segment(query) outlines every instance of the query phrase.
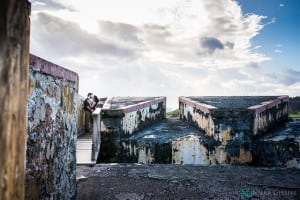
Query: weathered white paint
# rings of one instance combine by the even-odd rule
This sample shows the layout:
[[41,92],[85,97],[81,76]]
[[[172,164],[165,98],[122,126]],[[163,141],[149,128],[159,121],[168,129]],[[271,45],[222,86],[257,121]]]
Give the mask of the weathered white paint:
[[[153,110],[158,108],[159,107],[159,103],[156,104],[153,104],[151,105],[136,111],[125,113],[125,115],[122,119],[122,130],[123,130],[125,134],[130,135],[136,130],[141,122],[145,122],[148,119],[155,119],[161,112],[161,110],[156,110],[154,113]],[[150,112],[150,107],[152,110],[152,112]]]
[[[182,113],[185,118],[188,119],[188,117],[189,113],[192,117],[192,120],[197,123],[197,125],[200,129],[204,130],[207,135],[212,136],[214,135],[215,130],[214,123],[212,119],[211,114],[206,114],[207,116],[202,112],[200,110],[200,113],[198,112],[194,112],[195,108],[189,105],[182,103],[180,104],[185,108],[181,109],[184,112]],[[200,114],[201,112],[203,114]]]
[[149,147],[147,150],[146,146],[143,146],[143,148],[139,148],[138,151],[138,163],[149,164],[151,164],[154,160],[154,156],[152,152],[151,152]]
[[215,164],[226,164],[226,163],[227,157],[226,159],[227,154],[223,145],[217,147],[215,151],[211,152],[209,152],[206,148],[201,142],[201,138],[198,136],[189,135],[191,136],[189,136],[185,138],[180,138],[174,141],[172,141],[172,162],[175,164],[198,164],[202,165]]
[[207,152],[206,148],[202,145],[200,143],[200,138],[196,136],[188,136],[188,137],[181,139],[183,138],[177,139],[179,140],[172,141],[172,162],[175,164],[198,164],[203,165],[208,164],[208,159]]
[[[268,129],[270,123],[273,123],[277,121],[280,121],[280,119],[286,117],[284,116],[288,116],[288,104],[287,104],[284,102],[283,102],[279,104],[281,104],[285,103],[285,104],[282,109],[278,109],[278,105],[275,105],[277,109],[276,112],[276,113],[271,114],[273,113],[268,112],[268,110],[265,110],[261,112],[256,112],[255,117],[253,124],[253,135],[256,135]],[[270,108],[272,108],[271,106]]]

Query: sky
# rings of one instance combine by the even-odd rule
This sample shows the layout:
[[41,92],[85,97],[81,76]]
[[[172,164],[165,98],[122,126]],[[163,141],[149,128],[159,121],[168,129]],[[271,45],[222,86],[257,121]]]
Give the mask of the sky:
[[300,2],[295,0],[155,0],[45,0],[32,0],[30,52],[38,56],[79,73],[79,94],[85,97],[88,92],[92,92],[100,97],[127,96],[166,96],[168,109],[175,109],[178,105],[178,96],[226,96],[279,95],[300,96],[300,67],[298,63],[300,51]]

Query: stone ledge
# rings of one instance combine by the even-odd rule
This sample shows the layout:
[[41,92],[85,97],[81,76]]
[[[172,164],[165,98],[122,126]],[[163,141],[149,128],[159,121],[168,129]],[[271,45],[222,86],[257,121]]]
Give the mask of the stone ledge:
[[254,110],[256,114],[258,114],[278,105],[283,102],[288,102],[289,100],[289,96],[285,95],[283,96],[276,97],[278,98],[273,100],[272,100],[260,103],[260,104],[248,107],[249,108],[247,109]]
[[102,110],[102,114],[113,117],[121,116],[122,117],[127,113],[133,112],[144,108],[148,106],[162,102],[166,102],[166,97],[154,97],[154,99],[141,102],[136,104],[130,105],[123,107],[114,109],[110,108],[112,103],[112,98],[108,98],[105,103]]
[[153,100],[148,101],[139,103],[134,105],[127,106],[123,108],[122,109],[124,113],[127,113],[136,111],[144,108],[148,106],[162,102],[166,102],[166,97],[158,97]]
[[36,71],[51,75],[61,78],[66,79],[70,81],[78,82],[79,81],[79,77],[78,74],[72,71],[60,66],[32,54],[30,54],[30,63],[29,67],[35,71]]
[[179,102],[180,102],[184,103],[188,105],[196,108],[199,109],[205,113],[211,113],[212,108],[213,109],[217,109],[216,107],[206,104],[197,102],[185,97],[181,97],[183,96],[179,97]]

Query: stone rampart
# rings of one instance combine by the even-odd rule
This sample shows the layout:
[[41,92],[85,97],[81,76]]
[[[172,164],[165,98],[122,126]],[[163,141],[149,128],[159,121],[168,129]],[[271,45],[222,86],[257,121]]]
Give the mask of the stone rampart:
[[126,138],[132,136],[136,132],[152,125],[166,118],[166,97],[115,97],[113,98],[108,98],[104,104],[102,109],[101,120],[101,139],[102,137],[101,145],[100,156],[97,162],[102,162],[102,160],[106,160],[108,162],[117,162],[116,157],[118,157],[121,148],[119,142],[120,138]]
[[[134,101],[135,97],[115,97],[107,100],[102,109],[102,122],[101,131],[106,132],[117,131],[120,137],[127,137],[131,135],[135,132],[144,128],[148,127],[152,124],[165,118],[166,116],[166,97],[142,98],[137,102]],[[124,105],[124,100],[126,102]]]
[[26,199],[75,199],[76,195],[76,145],[77,135],[78,107],[78,83],[79,81],[78,74],[33,55],[30,56],[29,79],[28,114],[28,129],[27,144],[26,167]]
[[231,97],[227,97],[179,97],[179,109],[180,119],[187,122],[196,127],[204,131],[206,135],[210,137],[215,145],[213,152],[222,152],[222,158],[217,158],[220,163],[237,164],[253,163],[253,142],[256,137],[263,135],[288,120],[288,108],[289,96],[259,96],[255,97],[245,96],[240,97],[236,96]]

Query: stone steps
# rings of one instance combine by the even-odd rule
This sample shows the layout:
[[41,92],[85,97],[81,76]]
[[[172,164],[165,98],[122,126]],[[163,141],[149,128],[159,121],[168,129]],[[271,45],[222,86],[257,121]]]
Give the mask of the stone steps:
[[77,152],[76,153],[77,165],[84,164],[94,164],[97,162],[91,160],[92,150],[92,138],[84,137],[82,138],[78,138],[77,142],[77,146],[76,148]]

